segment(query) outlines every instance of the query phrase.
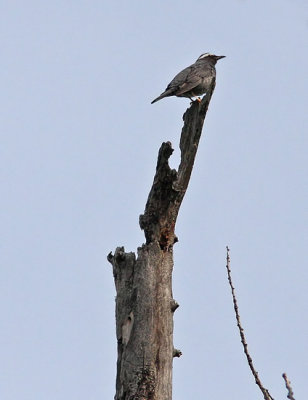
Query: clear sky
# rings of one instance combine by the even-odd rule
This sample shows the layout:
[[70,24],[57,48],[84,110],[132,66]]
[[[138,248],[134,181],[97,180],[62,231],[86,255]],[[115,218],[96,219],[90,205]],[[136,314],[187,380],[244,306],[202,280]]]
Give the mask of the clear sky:
[[144,208],[155,170],[158,149],[163,141],[170,140],[176,150],[170,164],[176,168],[179,160],[178,147],[183,115],[190,100],[170,97],[151,106],[150,101],[161,93],[176,73],[196,60],[201,53],[210,52],[227,57],[217,63],[217,85],[207,116],[190,184],[180,212],[176,229],[179,240],[175,247],[174,296],[181,306],[175,313],[174,346],[182,350],[184,356],[174,360],[174,399],[262,399],[244,358],[235,321],[225,268],[225,245],[231,247],[231,263],[242,319],[250,350],[261,378],[275,399],[287,398],[281,374],[287,371],[297,399],[308,398],[308,282],[307,253],[308,233],[307,136],[308,0],[130,1],[74,0],[34,1],[11,0],[0,2],[1,89],[0,94],[1,229],[0,330],[0,400],[112,400],[115,390],[116,350],[113,276],[106,255],[120,244],[132,252],[145,241],[137,221]]

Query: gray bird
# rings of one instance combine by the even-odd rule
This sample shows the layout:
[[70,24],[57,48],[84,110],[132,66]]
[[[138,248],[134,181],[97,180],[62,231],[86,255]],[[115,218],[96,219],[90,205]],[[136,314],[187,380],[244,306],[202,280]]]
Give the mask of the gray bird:
[[191,97],[196,97],[198,101],[202,101],[198,97],[199,96],[207,92],[211,84],[212,79],[216,77],[216,72],[215,65],[218,60],[226,56],[218,56],[208,53],[204,53],[198,58],[196,62],[178,73],[169,84],[163,93],[151,102],[152,104],[165,97],[173,96],[182,97],[186,97],[193,101]]

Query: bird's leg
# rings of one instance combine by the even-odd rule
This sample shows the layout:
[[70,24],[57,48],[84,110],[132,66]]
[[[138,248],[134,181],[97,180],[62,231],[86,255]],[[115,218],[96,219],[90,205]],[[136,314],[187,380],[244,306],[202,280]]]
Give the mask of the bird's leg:
[[[196,98],[196,102],[197,100],[200,104],[201,101],[201,98],[197,96],[192,92],[192,97],[195,97]],[[190,96],[191,101],[193,101],[191,97]]]

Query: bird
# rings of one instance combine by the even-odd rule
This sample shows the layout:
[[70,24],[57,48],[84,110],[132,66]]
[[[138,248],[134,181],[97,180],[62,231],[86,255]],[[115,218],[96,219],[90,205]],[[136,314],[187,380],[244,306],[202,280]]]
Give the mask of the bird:
[[218,60],[223,58],[226,56],[218,56],[208,53],[202,53],[193,65],[189,66],[177,74],[168,85],[163,93],[152,101],[151,104],[155,103],[163,98],[171,96],[184,97],[189,98],[192,102],[195,96],[200,103],[201,99],[198,97],[208,91],[212,83],[212,79],[216,77],[216,71],[215,66]]

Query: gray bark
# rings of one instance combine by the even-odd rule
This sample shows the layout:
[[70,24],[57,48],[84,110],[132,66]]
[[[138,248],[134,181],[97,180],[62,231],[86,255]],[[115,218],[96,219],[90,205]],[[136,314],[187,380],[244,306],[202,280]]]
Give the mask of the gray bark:
[[123,247],[118,247],[114,255],[108,254],[108,261],[112,263],[116,290],[116,333],[118,345],[117,375],[115,400],[172,400],[172,369],[173,357],[179,357],[182,353],[173,347],[173,314],[178,306],[172,296],[173,244],[178,241],[175,232],[176,219],[189,182],[207,109],[215,86],[214,78],[211,89],[200,103],[195,100],[183,116],[184,124],[180,139],[181,160],[178,170],[169,168],[168,160],[173,151],[170,142],[163,143],[159,151],[155,177],[146,205],[144,214],[140,216],[140,227],[144,230],[146,241],[138,250],[137,259],[134,253],[126,253]]

